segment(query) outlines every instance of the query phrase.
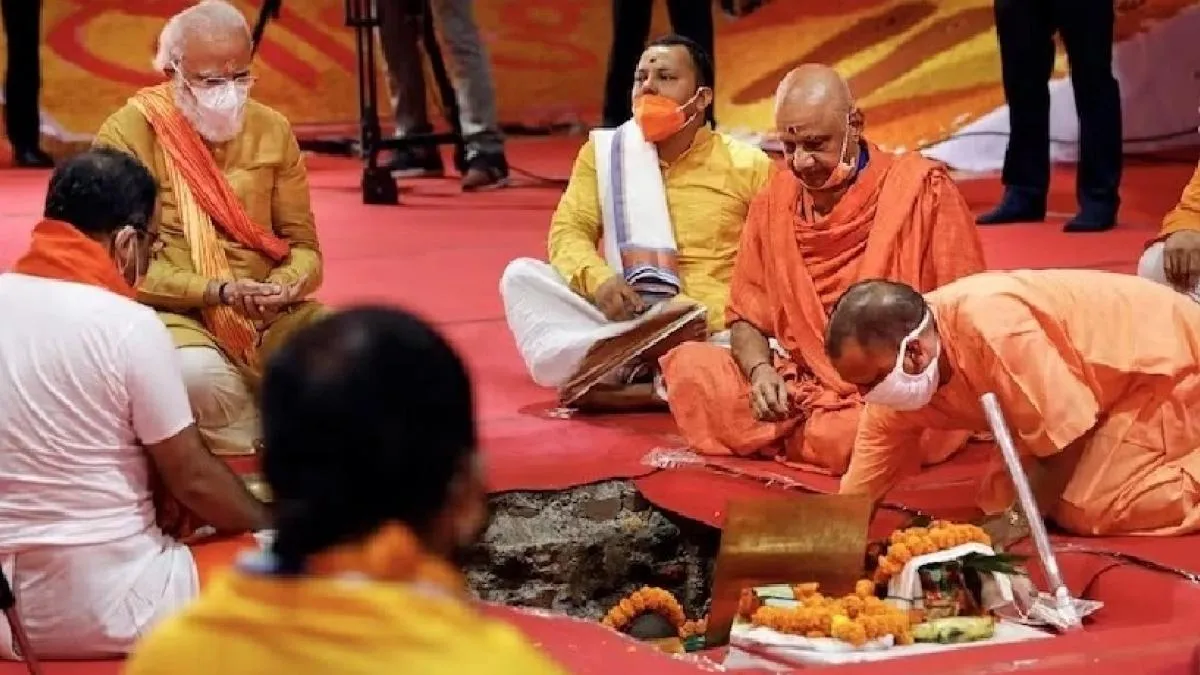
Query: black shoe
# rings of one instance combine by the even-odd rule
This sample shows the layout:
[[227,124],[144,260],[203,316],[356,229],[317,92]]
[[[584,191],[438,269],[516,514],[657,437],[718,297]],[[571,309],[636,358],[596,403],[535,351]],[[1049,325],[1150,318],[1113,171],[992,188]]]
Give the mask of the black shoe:
[[977,218],[976,223],[982,225],[1006,224],[1024,222],[1040,222],[1045,219],[1046,211],[1046,199],[1045,195],[1022,189],[1007,187],[1001,202],[991,211]]
[[508,184],[509,170],[506,158],[502,153],[486,152],[480,152],[469,154],[467,160],[467,168],[462,177],[462,191],[475,191],[503,187]]
[[13,162],[16,167],[21,168],[42,169],[54,167],[54,161],[51,156],[36,146],[34,147],[13,148]]
[[1069,233],[1086,233],[1105,232],[1115,227],[1118,207],[1114,204],[1101,202],[1085,202],[1081,207],[1079,212],[1063,226],[1063,231]]
[[406,147],[393,152],[391,157],[384,165],[394,178],[437,177],[442,177],[445,173],[443,161],[436,146],[422,146]]

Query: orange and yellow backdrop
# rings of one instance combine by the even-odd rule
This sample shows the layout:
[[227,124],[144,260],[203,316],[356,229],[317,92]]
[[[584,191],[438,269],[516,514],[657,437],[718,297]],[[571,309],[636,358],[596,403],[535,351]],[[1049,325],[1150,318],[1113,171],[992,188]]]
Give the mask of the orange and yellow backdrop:
[[[781,75],[795,65],[810,60],[832,64],[848,76],[865,109],[875,140],[891,147],[907,147],[938,140],[1003,103],[990,0],[773,0],[751,16],[735,20],[717,16],[718,115],[724,127],[758,130],[769,126],[771,95]],[[493,61],[502,121],[532,124],[577,120],[590,124],[597,119],[610,32],[609,0],[479,0],[475,9]],[[159,79],[148,67],[163,20],[190,4],[187,0],[45,0],[43,22],[43,111],[69,134],[89,134],[133,91]],[[352,32],[343,26],[343,0],[287,0],[282,18],[270,25],[258,62],[257,98],[282,110],[299,125],[353,122],[357,115]],[[1119,20],[1119,35],[1136,33],[1194,3],[1190,0],[1149,0],[1145,9]],[[654,20],[656,34],[669,30],[663,6]],[[237,1],[250,19],[257,14],[259,2]]]

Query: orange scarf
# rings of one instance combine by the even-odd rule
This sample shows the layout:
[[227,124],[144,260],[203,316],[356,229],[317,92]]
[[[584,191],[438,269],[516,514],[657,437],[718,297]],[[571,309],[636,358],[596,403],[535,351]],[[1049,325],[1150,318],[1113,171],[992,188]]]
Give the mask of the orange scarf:
[[21,274],[97,286],[131,299],[136,298],[136,292],[118,271],[108,251],[98,242],[90,238],[70,224],[60,221],[47,219],[40,222],[34,227],[30,248],[16,263],[12,271]]
[[[289,245],[270,231],[253,223],[199,135],[175,105],[170,83],[140,91],[131,101],[149,122],[165,152],[167,173],[173,185],[182,226],[196,272],[211,279],[233,280],[234,276],[216,229],[247,248],[261,252],[279,263],[289,254]],[[238,364],[253,373],[259,369],[258,330],[252,322],[229,307],[221,305],[201,309],[203,321],[221,348]]]
[[244,247],[261,252],[276,262],[281,262],[289,253],[290,248],[287,242],[275,236],[272,232],[253,223],[202,139],[175,104],[170,83],[140,90],[132,101],[143,113],[153,129],[159,142],[171,160],[177,165],[198,203],[224,233]]
[[428,553],[410,529],[398,523],[388,523],[361,542],[345,544],[309,557],[307,564],[307,573],[317,576],[335,576],[349,574],[360,574],[377,581],[427,584],[457,596],[465,596],[465,583],[461,574],[445,561]]

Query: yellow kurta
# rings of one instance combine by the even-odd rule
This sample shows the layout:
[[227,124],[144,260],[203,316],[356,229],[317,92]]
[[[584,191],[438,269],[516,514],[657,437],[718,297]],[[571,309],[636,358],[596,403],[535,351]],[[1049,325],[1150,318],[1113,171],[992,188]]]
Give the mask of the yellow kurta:
[[[762,150],[702,127],[690,148],[672,163],[660,162],[669,212],[677,245],[682,294],[706,306],[710,330],[716,332],[725,329],[725,309],[742,225],[753,197],[767,184],[773,163]],[[603,229],[594,144],[590,140],[580,149],[567,187],[554,214],[549,235],[549,261],[575,292],[592,301],[597,288],[616,273],[607,263],[598,249]]]
[[[289,284],[303,281],[304,296],[316,290],[322,282],[322,260],[312,214],[305,163],[288,120],[278,112],[251,100],[246,109],[244,131],[230,142],[213,146],[213,156],[253,223],[272,228],[276,235],[290,243],[290,255],[280,264],[229,239],[217,228],[235,278]],[[156,215],[160,242],[138,294],[141,301],[159,310],[178,346],[216,346],[214,339],[201,323],[199,310],[204,304],[204,293],[210,280],[196,273],[192,263],[188,243],[185,239],[174,192],[165,164],[165,155],[148,120],[129,103],[108,118],[97,133],[95,145],[116,148],[135,155],[157,179],[159,191]],[[263,335],[263,349],[266,353],[280,344],[292,328],[301,326],[324,311],[317,303],[306,302],[281,315]]]
[[1185,230],[1200,230],[1200,165],[1198,165],[1193,175],[1183,190],[1179,202],[1164,218],[1158,237],[1161,241],[1174,232]]
[[194,604],[159,626],[140,642],[124,671],[129,675],[292,675],[324,673],[347,675],[386,673],[436,675],[566,675],[563,671],[529,644],[519,632],[504,623],[488,619],[457,599],[402,584],[317,578],[281,578],[234,571],[216,580]]

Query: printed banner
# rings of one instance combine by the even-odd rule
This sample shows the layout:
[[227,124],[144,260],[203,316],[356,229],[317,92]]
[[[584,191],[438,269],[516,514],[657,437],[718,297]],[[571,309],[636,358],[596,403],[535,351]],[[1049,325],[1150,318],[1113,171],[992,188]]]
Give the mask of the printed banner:
[[[725,128],[760,130],[770,127],[771,97],[781,76],[797,64],[814,61],[832,64],[847,76],[864,109],[872,137],[885,146],[911,148],[939,141],[1004,104],[990,0],[772,0],[751,16],[732,20],[718,13],[716,46],[718,117]],[[597,121],[610,36],[609,0],[489,0],[476,3],[476,14],[492,60],[502,121],[529,124],[577,121],[588,125]],[[134,91],[161,79],[149,67],[156,41],[165,19],[189,5],[188,0],[45,0],[43,14],[43,112],[65,136],[90,133]],[[353,32],[344,26],[344,0],[286,0],[282,17],[270,25],[255,67],[260,79],[253,95],[287,114],[297,125],[353,123],[357,115]],[[1177,0],[1152,0],[1136,14],[1120,19],[1121,36],[1135,35],[1194,3]],[[656,10],[654,34],[669,32],[662,2]],[[237,2],[252,21],[260,2]]]

